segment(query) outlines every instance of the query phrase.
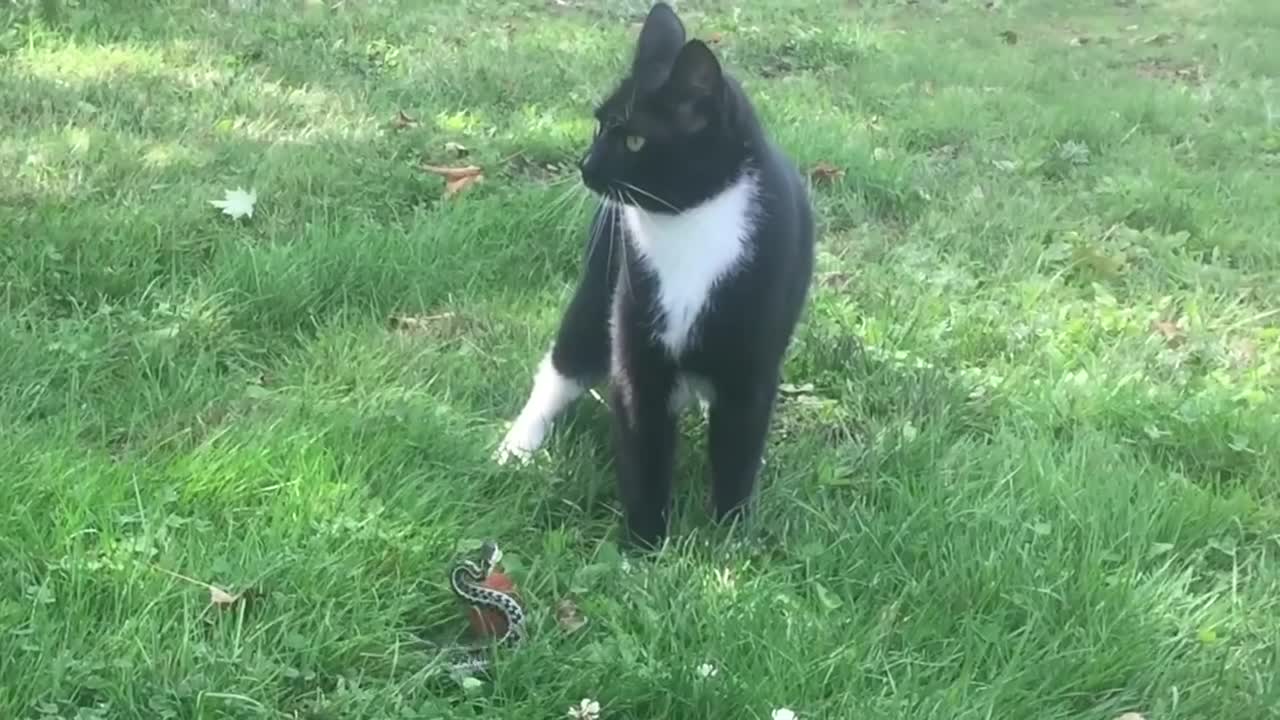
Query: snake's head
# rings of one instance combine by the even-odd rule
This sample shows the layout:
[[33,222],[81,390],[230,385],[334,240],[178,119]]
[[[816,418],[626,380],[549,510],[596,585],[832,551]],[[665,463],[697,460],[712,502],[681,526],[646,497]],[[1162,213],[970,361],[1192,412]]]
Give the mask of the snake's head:
[[502,552],[496,542],[487,541],[482,544],[480,552],[481,557],[481,561],[487,568],[491,569],[501,562],[502,556]]

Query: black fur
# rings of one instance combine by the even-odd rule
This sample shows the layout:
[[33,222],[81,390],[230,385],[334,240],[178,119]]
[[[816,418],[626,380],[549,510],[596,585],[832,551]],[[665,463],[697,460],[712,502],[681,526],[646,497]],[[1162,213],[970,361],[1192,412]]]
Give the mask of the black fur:
[[[588,241],[584,274],[562,320],[552,354],[553,366],[563,375],[590,385],[610,375],[618,475],[630,539],[643,545],[656,545],[666,536],[676,442],[676,419],[668,404],[678,373],[693,373],[709,381],[715,390],[709,418],[709,444],[714,512],[719,519],[731,519],[744,510],[754,491],[775,401],[783,358],[806,300],[813,270],[813,219],[805,182],[791,161],[768,138],[740,85],[723,73],[710,48],[696,40],[686,42],[684,27],[669,6],[660,3],[651,10],[639,39],[631,72],[597,110],[600,127],[581,165],[585,185],[608,200],[597,212]],[[685,350],[675,358],[655,338],[666,322],[655,304],[659,281],[626,243],[627,230],[616,202],[634,203],[650,214],[692,208],[729,187],[747,171],[756,173],[759,191],[747,261],[716,286]],[[627,147],[628,135],[645,138],[639,151]]]

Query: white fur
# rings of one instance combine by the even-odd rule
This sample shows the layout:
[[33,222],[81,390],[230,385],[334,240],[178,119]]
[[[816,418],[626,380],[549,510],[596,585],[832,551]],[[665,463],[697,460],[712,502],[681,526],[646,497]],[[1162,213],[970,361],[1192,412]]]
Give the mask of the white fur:
[[548,353],[542,360],[535,375],[533,388],[523,408],[512,425],[495,454],[498,463],[504,465],[513,459],[525,464],[544,444],[558,415],[587,389],[583,385],[560,374],[553,365]]
[[744,261],[749,247],[747,241],[754,227],[757,185],[755,177],[748,173],[718,195],[698,206],[677,214],[664,214],[644,211],[633,206],[626,206],[623,215],[629,242],[637,252],[639,260],[657,276],[658,304],[664,318],[664,324],[658,338],[674,358],[680,357],[687,348],[715,285],[729,275]]
[[678,414],[687,408],[691,400],[696,398],[704,415],[714,400],[714,389],[708,380],[700,376],[688,373],[680,373],[677,378],[677,383],[669,400],[669,408],[673,414]]
[[[639,260],[656,275],[658,291],[657,305],[665,320],[658,339],[674,358],[679,358],[688,347],[716,284],[736,270],[747,257],[747,240],[754,228],[757,185],[755,176],[748,173],[718,195],[696,207],[676,215],[651,213],[626,205],[623,216],[629,244],[637,253]],[[540,364],[530,396],[494,456],[501,465],[515,459],[526,463],[544,444],[558,415],[587,389],[583,385],[557,373],[548,354]],[[668,403],[673,413],[681,411],[694,396],[698,398],[704,412],[713,398],[712,388],[704,379],[682,373]],[[616,332],[618,307],[615,297],[610,320],[611,334]]]

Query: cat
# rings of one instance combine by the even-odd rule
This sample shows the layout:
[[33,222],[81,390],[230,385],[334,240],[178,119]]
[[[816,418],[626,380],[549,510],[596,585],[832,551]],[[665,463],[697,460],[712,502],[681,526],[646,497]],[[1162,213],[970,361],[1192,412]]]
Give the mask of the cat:
[[529,397],[496,452],[499,463],[527,459],[543,445],[559,413],[590,387],[608,378],[616,467],[628,541],[639,546],[658,547],[667,537],[678,411],[697,396],[707,413],[713,512],[719,522],[741,517],[754,494],[779,385],[782,363],[808,298],[814,267],[814,222],[807,184],[793,162],[767,135],[740,84],[724,71],[713,51],[699,39],[687,40],[684,25],[670,5],[660,2],[652,7],[638,36],[630,71],[596,110],[596,134],[579,164],[583,185],[601,198],[588,236],[583,275],[563,315],[552,349],[541,358]]

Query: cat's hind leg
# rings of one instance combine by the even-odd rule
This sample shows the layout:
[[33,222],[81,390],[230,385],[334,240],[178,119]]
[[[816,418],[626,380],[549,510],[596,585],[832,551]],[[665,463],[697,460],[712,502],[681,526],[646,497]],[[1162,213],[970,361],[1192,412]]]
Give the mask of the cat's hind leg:
[[709,420],[709,450],[712,475],[712,499],[716,521],[729,522],[744,515],[753,496],[759,472],[764,463],[764,453],[778,387],[778,375],[761,373],[734,379],[717,387],[711,406]]

